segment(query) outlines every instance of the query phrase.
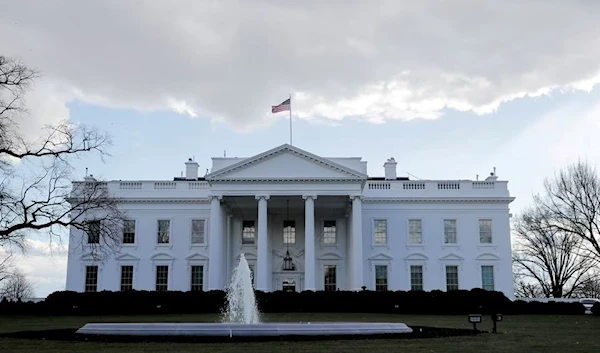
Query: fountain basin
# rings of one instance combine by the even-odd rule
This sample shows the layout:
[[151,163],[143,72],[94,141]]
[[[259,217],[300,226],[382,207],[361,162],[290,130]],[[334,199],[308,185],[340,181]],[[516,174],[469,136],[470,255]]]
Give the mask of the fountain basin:
[[412,329],[403,323],[379,323],[357,322],[332,322],[314,323],[263,323],[255,324],[233,323],[88,323],[75,332],[81,335],[103,335],[138,336],[195,336],[211,338],[222,337],[274,337],[297,336],[372,336],[409,333],[413,333]]

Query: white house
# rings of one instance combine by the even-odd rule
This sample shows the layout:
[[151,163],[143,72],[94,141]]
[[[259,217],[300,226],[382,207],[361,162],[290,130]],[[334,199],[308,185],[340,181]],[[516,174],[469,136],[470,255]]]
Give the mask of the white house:
[[293,146],[286,144],[249,158],[212,158],[212,170],[202,178],[198,176],[199,165],[191,159],[187,161],[185,177],[156,181],[110,181],[105,184],[108,193],[121,199],[129,220],[125,224],[119,253],[99,259],[92,257],[81,243],[93,238],[75,229],[71,229],[66,288],[73,291],[126,290],[224,290],[242,252],[250,264],[256,289],[265,291],[286,290],[393,290],[443,290],[481,288],[500,291],[513,298],[513,285],[509,223],[509,204],[514,198],[509,195],[506,181],[499,181],[494,173],[482,181],[458,180],[412,180],[397,176],[395,159],[391,158],[384,165],[384,177],[368,177],[367,162],[358,157],[332,158],[318,156]]

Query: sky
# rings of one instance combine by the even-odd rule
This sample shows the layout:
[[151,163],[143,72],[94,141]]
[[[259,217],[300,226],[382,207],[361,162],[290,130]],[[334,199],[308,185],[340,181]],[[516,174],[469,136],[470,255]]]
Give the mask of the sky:
[[[210,167],[210,157],[248,157],[289,142],[289,113],[270,114],[270,107],[292,96],[294,145],[319,155],[333,157],[360,156],[367,161],[370,176],[383,176],[383,162],[393,156],[398,162],[398,175],[430,179],[484,179],[495,167],[500,180],[508,180],[513,201],[510,212],[517,215],[531,200],[532,193],[539,192],[544,178],[581,157],[595,164],[600,156],[600,89],[600,27],[596,26],[600,3],[593,1],[359,1],[301,2],[261,0],[247,1],[32,1],[24,0],[5,5],[0,15],[1,54],[21,58],[23,62],[43,73],[27,97],[28,113],[23,133],[34,138],[42,125],[66,119],[106,131],[113,136],[112,156],[103,163],[97,158],[84,158],[75,163],[78,178],[88,172],[104,179],[170,179],[180,175],[189,156],[199,161],[201,174]],[[66,243],[50,245],[42,235],[31,238],[29,252],[18,257],[18,265],[35,283],[37,297],[64,288],[66,273]]]

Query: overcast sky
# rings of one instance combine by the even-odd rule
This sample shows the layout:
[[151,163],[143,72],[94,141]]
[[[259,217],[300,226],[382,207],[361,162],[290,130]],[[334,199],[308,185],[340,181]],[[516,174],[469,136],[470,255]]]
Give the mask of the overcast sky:
[[[323,156],[360,156],[369,162],[369,174],[383,176],[383,161],[392,156],[398,160],[398,174],[430,179],[474,179],[476,174],[486,176],[495,166],[517,200],[510,207],[514,214],[530,201],[530,196],[554,170],[583,157],[596,164],[599,153],[600,90],[594,87],[600,79],[600,2],[583,0],[557,1],[329,1],[327,5],[320,1],[23,1],[3,5],[0,15],[1,55],[17,56],[44,75],[28,98],[27,134],[35,136],[35,127],[67,118],[109,131],[116,139],[111,158],[104,165],[93,159],[77,162],[82,177],[87,166],[93,174],[112,179],[170,179],[181,174],[186,158],[194,156],[204,172],[213,156],[249,156],[288,142],[288,113],[270,114],[270,107],[293,95],[294,145]],[[50,257],[47,242],[35,238],[31,253],[20,261],[25,271],[36,280],[41,297],[65,286],[66,255],[55,252]]]

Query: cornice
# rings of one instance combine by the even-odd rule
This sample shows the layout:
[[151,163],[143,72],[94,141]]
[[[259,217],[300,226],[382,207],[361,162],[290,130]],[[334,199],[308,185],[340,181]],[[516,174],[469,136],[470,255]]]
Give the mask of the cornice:
[[120,203],[159,203],[182,204],[209,204],[211,201],[211,199],[207,197],[207,198],[198,199],[182,198],[181,199],[175,198],[124,198],[117,201]]
[[208,182],[212,184],[225,183],[248,183],[252,184],[273,183],[291,183],[314,182],[337,183],[352,183],[363,182],[363,179],[359,177],[345,178],[305,178],[307,177],[299,178],[230,178],[222,177],[224,178],[213,179]]
[[458,197],[448,198],[437,198],[425,197],[421,198],[417,197],[413,198],[381,198],[365,197],[361,200],[366,203],[482,203],[489,204],[491,203],[502,204],[506,203],[507,204],[511,202],[516,198],[512,197],[496,197],[480,198],[466,197],[462,198]]

